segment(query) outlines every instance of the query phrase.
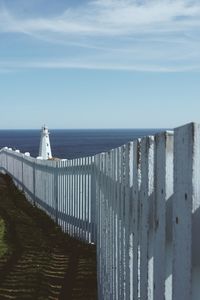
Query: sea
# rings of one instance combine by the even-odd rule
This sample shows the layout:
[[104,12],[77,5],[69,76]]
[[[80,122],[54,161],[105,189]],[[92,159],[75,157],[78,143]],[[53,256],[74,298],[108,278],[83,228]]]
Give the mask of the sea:
[[[137,138],[155,134],[166,129],[52,129],[50,132],[50,140],[53,157],[69,159],[88,156],[107,151],[122,145]],[[30,152],[32,157],[37,157],[39,152],[40,130],[0,130],[0,149],[5,146],[20,150],[21,153]]]

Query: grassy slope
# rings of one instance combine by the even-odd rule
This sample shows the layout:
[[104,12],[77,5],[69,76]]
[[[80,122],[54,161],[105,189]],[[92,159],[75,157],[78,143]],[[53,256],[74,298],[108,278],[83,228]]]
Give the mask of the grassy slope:
[[5,235],[6,229],[4,220],[1,217],[0,220],[0,258],[4,256],[7,252],[8,250],[8,246],[5,240]]
[[6,184],[2,183],[2,177],[0,177],[0,210],[8,226],[8,237],[11,250],[6,260],[0,261],[0,299],[26,299],[44,299],[91,300],[97,299],[96,276],[96,268],[95,247],[91,245],[87,245],[71,238],[61,232],[60,228],[56,226],[52,220],[38,208],[33,207],[17,189],[13,185],[9,178],[3,177],[3,179]]

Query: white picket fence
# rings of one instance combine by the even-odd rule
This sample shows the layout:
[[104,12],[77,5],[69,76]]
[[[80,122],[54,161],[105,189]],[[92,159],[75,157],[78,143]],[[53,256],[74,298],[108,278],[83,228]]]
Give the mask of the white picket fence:
[[200,125],[192,123],[175,129],[174,132],[165,132],[133,141],[116,149],[90,157],[57,161],[42,161],[8,149],[3,148],[0,152],[0,165],[1,171],[10,174],[18,187],[23,190],[30,201],[41,208],[57,222],[65,232],[88,243],[95,243],[97,247],[97,267],[99,300],[189,300],[200,300],[200,147]]

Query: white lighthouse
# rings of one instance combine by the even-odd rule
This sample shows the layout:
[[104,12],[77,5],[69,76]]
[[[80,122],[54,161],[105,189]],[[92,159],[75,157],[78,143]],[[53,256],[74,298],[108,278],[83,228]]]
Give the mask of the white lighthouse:
[[41,134],[40,144],[39,153],[39,157],[41,157],[43,159],[48,160],[46,159],[51,159],[52,157],[51,148],[50,144],[49,133],[48,129],[44,124],[44,127],[42,127]]

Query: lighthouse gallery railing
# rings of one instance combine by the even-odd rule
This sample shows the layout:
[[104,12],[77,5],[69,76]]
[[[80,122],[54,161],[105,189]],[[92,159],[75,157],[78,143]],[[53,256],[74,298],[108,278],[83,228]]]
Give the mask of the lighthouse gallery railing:
[[175,129],[174,132],[166,132],[136,140],[111,151],[94,156],[62,161],[42,161],[8,149],[0,149],[0,170],[11,175],[16,185],[23,190],[30,201],[42,209],[56,221],[65,232],[88,243],[95,243],[97,248],[98,299],[112,300],[135,299],[150,299],[159,300],[163,299],[182,300],[199,299],[200,295],[199,279],[200,275],[200,240],[199,236],[200,220],[200,125],[192,123]]

